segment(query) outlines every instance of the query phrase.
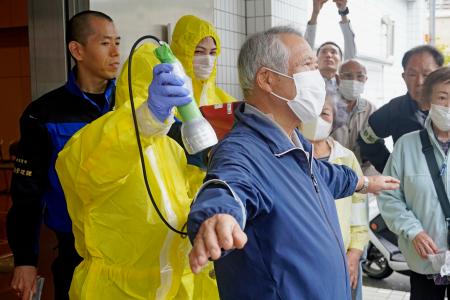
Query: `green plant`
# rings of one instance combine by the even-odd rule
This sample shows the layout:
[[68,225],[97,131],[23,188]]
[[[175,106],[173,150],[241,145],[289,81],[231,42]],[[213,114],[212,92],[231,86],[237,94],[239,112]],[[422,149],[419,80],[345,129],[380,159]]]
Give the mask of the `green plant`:
[[444,65],[446,66],[450,66],[450,49],[449,45],[441,43],[438,40],[438,44],[437,42],[436,47],[443,53],[444,57]]

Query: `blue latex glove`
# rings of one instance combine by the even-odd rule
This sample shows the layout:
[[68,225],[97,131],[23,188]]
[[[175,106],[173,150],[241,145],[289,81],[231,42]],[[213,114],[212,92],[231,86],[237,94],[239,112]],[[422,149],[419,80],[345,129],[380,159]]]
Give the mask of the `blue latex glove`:
[[164,122],[170,115],[173,107],[185,105],[193,100],[189,97],[189,90],[183,87],[184,80],[178,76],[172,73],[173,67],[171,64],[162,63],[157,65],[153,69],[153,79],[149,89],[147,104],[150,110],[159,121]]

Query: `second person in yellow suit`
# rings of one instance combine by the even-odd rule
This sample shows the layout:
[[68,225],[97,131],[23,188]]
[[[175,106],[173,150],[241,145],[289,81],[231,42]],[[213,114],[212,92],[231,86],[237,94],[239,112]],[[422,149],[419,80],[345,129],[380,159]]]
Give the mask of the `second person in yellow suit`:
[[194,96],[199,106],[228,103],[236,101],[236,99],[215,85],[217,69],[217,59],[221,51],[220,40],[214,28],[210,23],[191,15],[187,15],[180,18],[174,29],[170,46],[173,52],[182,64],[187,74],[192,80]]
[[[77,132],[60,154],[57,161],[57,169],[67,200],[68,209],[72,220],[76,247],[83,260],[75,271],[70,291],[70,299],[219,299],[211,267],[195,278],[187,270],[187,254],[190,248],[189,241],[168,229],[159,218],[148,197],[143,178],[132,120],[128,92],[126,63],[117,83],[116,97],[117,109]],[[173,114],[161,122],[152,113],[147,104],[148,87],[152,79],[152,68],[160,62],[153,56],[154,45],[146,44],[137,49],[133,58],[132,72],[133,88],[145,158],[145,163],[150,189],[161,212],[173,227],[181,229],[186,221],[191,201],[201,183],[201,176],[192,176],[193,168],[187,163],[184,151],[177,142],[165,135],[173,122]],[[219,47],[219,40],[210,24],[197,18],[191,16],[182,18],[175,28],[173,43],[175,43],[179,24],[183,19],[195,21],[184,29],[192,35],[198,35],[199,42],[209,35],[214,38],[217,51]],[[208,104],[219,103],[234,99],[216,87],[207,90],[211,100]],[[205,80],[192,79],[195,92],[196,82],[205,84],[215,76],[215,65],[209,79]],[[192,44],[192,61],[195,53],[196,45]],[[198,25],[194,31],[190,31],[194,25]],[[163,80],[160,74],[157,81]],[[189,67],[185,65],[189,76]]]

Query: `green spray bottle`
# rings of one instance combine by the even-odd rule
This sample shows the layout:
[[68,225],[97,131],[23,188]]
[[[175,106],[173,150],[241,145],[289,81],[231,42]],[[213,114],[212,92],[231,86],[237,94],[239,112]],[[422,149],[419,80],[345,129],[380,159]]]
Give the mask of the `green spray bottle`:
[[169,63],[173,65],[173,73],[182,78],[185,82],[184,87],[190,91],[191,102],[185,105],[177,107],[183,122],[181,129],[182,139],[186,149],[189,154],[195,154],[217,144],[218,140],[214,130],[207,120],[202,115],[193,96],[192,81],[186,74],[182,65],[172,52],[168,44],[164,42],[160,42],[160,46],[154,51],[157,58],[163,63]]

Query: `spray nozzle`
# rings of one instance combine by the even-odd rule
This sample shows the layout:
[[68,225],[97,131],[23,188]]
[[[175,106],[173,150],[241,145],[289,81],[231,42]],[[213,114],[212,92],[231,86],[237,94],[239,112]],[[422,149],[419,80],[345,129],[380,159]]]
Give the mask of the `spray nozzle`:
[[162,41],[159,42],[160,46],[154,50],[156,56],[161,62],[168,63],[172,64],[177,62],[177,59],[170,48],[168,44]]
[[156,56],[162,63],[169,63],[173,65],[173,73],[178,76],[184,79],[185,82],[184,87],[190,91],[191,102],[185,105],[177,107],[183,122],[181,130],[182,139],[186,149],[189,154],[195,154],[204,150],[216,144],[218,140],[214,130],[207,120],[202,115],[194,99],[192,89],[191,80],[186,74],[181,64],[172,52],[168,44],[164,42],[160,42],[160,46],[154,50]]

